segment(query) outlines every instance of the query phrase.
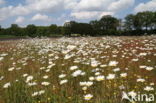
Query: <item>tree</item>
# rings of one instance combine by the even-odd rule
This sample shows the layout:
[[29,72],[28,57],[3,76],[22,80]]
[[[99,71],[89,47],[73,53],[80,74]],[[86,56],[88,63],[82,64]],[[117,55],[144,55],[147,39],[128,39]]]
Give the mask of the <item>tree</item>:
[[134,15],[132,14],[130,14],[125,17],[125,21],[124,26],[126,30],[130,31],[134,29]]
[[49,26],[36,26],[32,24],[27,26],[26,28],[22,28],[20,27],[16,24],[12,24],[11,27],[7,28],[1,28],[1,25],[0,28],[0,35],[8,35],[21,36],[26,35],[31,37],[42,36],[50,36],[53,34],[58,35],[62,34],[65,36],[71,36],[72,34],[86,35],[96,36],[111,35],[133,35],[152,34],[156,34],[156,12],[146,11],[142,12],[138,12],[137,14],[130,14],[126,16],[124,20],[118,19],[112,16],[108,15],[104,16],[99,20],[93,20],[88,23],[82,23],[73,21],[67,22],[63,25],[65,26],[58,26],[55,24],[53,24]]
[[48,27],[39,26],[38,28],[37,26],[36,36],[42,37],[40,36],[49,36],[48,29]]
[[98,22],[99,22],[99,27],[101,28],[99,28],[102,32],[101,31],[101,35],[108,35],[106,34],[112,35],[116,34],[117,29],[119,25],[119,20],[116,18],[109,15],[105,15],[107,16],[103,16]]
[[73,28],[73,24],[74,25],[77,23],[75,21],[71,21],[69,22],[65,22],[64,25],[63,30],[62,28],[63,34],[63,35],[67,36],[71,36]]
[[21,32],[20,27],[16,24],[11,24],[11,27],[9,29],[9,35],[20,36],[21,36]]
[[2,29],[1,24],[0,26],[0,32]]
[[63,27],[62,26],[58,26],[57,29],[57,33],[58,35],[62,34],[62,29]]
[[139,13],[135,15],[131,14],[126,16],[125,19],[125,26],[126,30],[132,31],[133,30],[141,30],[143,26],[143,17],[141,16],[144,16],[140,13]]
[[58,28],[56,24],[51,24],[53,25],[50,25],[48,29],[50,35],[51,34],[57,34],[58,32]]
[[154,29],[155,31],[156,29],[156,12],[154,12],[153,20],[152,21]]
[[100,29],[100,23],[96,20],[92,20],[94,21],[90,21],[90,26],[91,24],[93,33],[90,35],[94,36],[98,36],[99,35],[101,30]]
[[99,21],[102,28],[100,29],[107,30],[112,29],[116,30],[118,26],[119,22],[117,18],[116,20],[116,18],[109,15],[105,15],[107,16],[103,16],[100,20],[101,21]]
[[91,34],[96,36],[97,35],[105,35],[110,34],[108,35],[112,34],[111,35],[117,34],[117,29],[119,26],[119,20],[116,18],[109,15],[105,15],[107,16],[103,16],[99,21],[97,20],[91,21],[90,24],[92,27],[93,33],[95,34]]
[[126,16],[125,20],[125,24],[126,30],[128,30],[130,34],[131,31],[131,33],[139,35],[142,34],[152,33],[152,32],[154,29],[154,24],[155,26],[154,20],[155,22],[155,16],[154,12],[148,11],[144,11],[146,12],[140,12],[135,15],[133,15],[131,14]]
[[2,28],[0,24],[0,35],[2,35]]
[[137,13],[134,17],[133,22],[135,30],[142,30],[142,29],[144,25],[144,18],[142,13],[140,12],[141,13]]
[[71,33],[74,34],[88,35],[90,35],[92,32],[92,28],[90,24],[86,23],[76,23],[76,22],[72,24],[71,27]]
[[144,20],[143,24],[147,32],[148,29],[152,29],[152,20],[154,19],[153,16],[154,18],[154,13],[153,12],[145,11],[147,12],[142,12],[143,18],[143,22]]
[[33,37],[38,36],[36,35],[37,29],[37,27],[33,24],[31,24],[26,27],[26,31],[28,36]]

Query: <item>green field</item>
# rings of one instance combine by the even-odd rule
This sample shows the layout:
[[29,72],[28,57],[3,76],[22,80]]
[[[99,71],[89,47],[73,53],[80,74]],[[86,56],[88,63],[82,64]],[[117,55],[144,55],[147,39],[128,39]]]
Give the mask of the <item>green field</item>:
[[0,38],[16,38],[16,36],[8,35],[0,35]]

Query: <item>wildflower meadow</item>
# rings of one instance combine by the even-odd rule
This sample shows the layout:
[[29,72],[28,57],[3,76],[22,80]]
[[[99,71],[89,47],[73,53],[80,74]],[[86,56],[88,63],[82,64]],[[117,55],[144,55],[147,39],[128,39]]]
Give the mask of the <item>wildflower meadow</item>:
[[[12,40],[0,41],[0,103],[132,103],[156,103],[156,36],[151,36],[129,37],[127,36],[115,37],[87,37],[69,38],[65,37],[59,38],[38,38],[30,39]],[[141,96],[143,94],[147,94],[146,98]],[[129,100],[128,101],[128,97],[133,99]]]

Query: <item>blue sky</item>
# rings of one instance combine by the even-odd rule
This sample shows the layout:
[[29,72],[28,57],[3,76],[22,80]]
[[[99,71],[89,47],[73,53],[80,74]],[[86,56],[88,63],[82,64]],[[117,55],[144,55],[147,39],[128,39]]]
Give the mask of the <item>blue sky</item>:
[[21,26],[25,26],[29,24],[42,25],[48,25],[53,24],[62,25],[67,21],[74,20],[80,22],[88,22],[91,20],[99,19],[104,15],[112,15],[118,18],[123,18],[128,14],[132,13],[134,14],[138,12],[145,11],[156,11],[156,0],[0,0],[0,25],[3,27],[9,27],[10,25],[15,23]]

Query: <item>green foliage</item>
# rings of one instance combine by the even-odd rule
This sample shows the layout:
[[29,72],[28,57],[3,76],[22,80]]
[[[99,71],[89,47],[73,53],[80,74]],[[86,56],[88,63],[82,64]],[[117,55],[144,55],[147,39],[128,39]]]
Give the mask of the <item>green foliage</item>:
[[119,20],[114,17],[113,17],[109,15],[105,16],[103,16],[100,20],[99,22],[100,24],[101,29],[104,30],[116,30],[119,24]]
[[11,27],[7,28],[2,28],[0,25],[0,35],[22,36],[36,37],[47,36],[58,36],[62,35],[67,36],[73,36],[76,34],[78,34],[78,36],[94,36],[113,35],[137,35],[152,34],[156,34],[156,12],[146,11],[144,12],[140,12],[136,14],[130,14],[126,16],[124,20],[118,19],[109,15],[106,15],[102,17],[102,18],[98,20],[93,20],[89,22],[91,23],[80,23],[73,21],[67,22],[63,25],[65,26],[57,26],[56,24],[52,24],[49,26],[36,26],[33,24],[27,25],[27,27],[23,28],[20,27],[16,24],[12,24]]
[[35,25],[31,24],[30,26],[29,24],[26,28],[27,35],[31,37],[35,37],[36,35],[37,29]]
[[84,23],[76,23],[76,22],[72,25],[71,29],[71,33],[74,34],[80,34],[84,36],[89,35],[91,34],[92,28],[90,24]]
[[38,37],[44,36],[48,36],[48,28],[46,27],[37,27],[36,36],[40,36]]
[[62,30],[62,34],[65,36],[70,36],[71,35],[71,31],[70,27],[63,27]]
[[49,34],[57,34],[59,30],[58,29],[57,25],[53,24],[49,26],[48,31],[49,29]]
[[0,35],[0,38],[16,38],[18,36],[6,35]]
[[126,31],[128,31],[128,33],[133,34],[134,32],[135,36],[137,34],[146,34],[144,33],[149,34],[156,33],[155,31],[154,33],[156,22],[155,23],[156,19],[156,15],[155,17],[156,12],[144,11],[146,12],[140,12],[135,15],[133,15],[131,14],[126,16],[125,19],[125,24],[124,26]]
[[10,29],[9,27],[10,35],[19,36],[20,36],[22,32],[21,31],[20,27],[16,24],[11,24],[11,25]]
[[134,19],[134,15],[130,14],[131,15],[127,15],[125,18],[125,23],[124,27],[125,25],[125,30],[130,30],[128,31],[133,30],[133,25],[134,27],[133,23]]
[[105,15],[107,16],[104,16],[98,21],[99,20],[91,21],[90,24],[92,26],[93,34],[94,32],[93,36],[104,35],[116,35],[117,33],[117,29],[119,26],[119,20],[116,18],[109,15]]

